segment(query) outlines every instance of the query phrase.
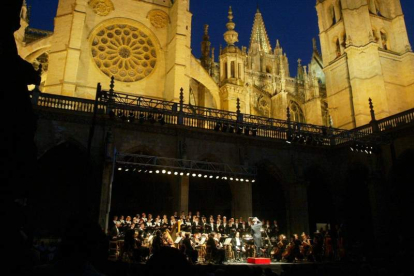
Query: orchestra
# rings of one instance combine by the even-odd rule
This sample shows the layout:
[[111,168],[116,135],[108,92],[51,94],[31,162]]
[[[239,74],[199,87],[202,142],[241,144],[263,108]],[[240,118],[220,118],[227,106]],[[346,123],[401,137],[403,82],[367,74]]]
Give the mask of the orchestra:
[[[272,224],[268,219],[260,221],[256,218],[250,218],[246,221],[241,217],[236,219],[218,215],[215,220],[212,215],[208,219],[197,211],[195,216],[185,215],[183,211],[179,217],[176,212],[168,219],[167,215],[153,217],[153,215],[144,213],[132,216],[114,216],[108,232],[111,241],[119,241],[121,250],[120,258],[128,257],[130,261],[145,262],[151,255],[156,253],[164,246],[176,248],[186,255],[188,260],[192,263],[206,262],[219,264],[225,261],[232,261],[237,262],[244,261],[249,257],[263,257],[270,258],[276,262],[298,262],[305,261],[312,262],[331,261],[335,253],[332,239],[329,231],[323,232],[315,231],[313,239],[304,232],[300,235],[295,234],[289,239],[283,234],[279,233],[279,226],[275,219]],[[338,257],[344,257],[343,237],[337,239]]]

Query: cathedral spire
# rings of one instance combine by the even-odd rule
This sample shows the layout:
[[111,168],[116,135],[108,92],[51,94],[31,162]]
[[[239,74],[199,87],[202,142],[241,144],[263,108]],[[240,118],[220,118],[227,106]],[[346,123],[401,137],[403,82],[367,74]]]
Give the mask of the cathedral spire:
[[251,37],[250,42],[250,48],[252,48],[253,44],[257,43],[259,45],[259,49],[267,53],[270,53],[272,49],[270,44],[265,26],[263,18],[259,8],[257,8],[253,25]]
[[233,21],[233,17],[234,18],[231,6],[229,8],[228,17],[229,21],[226,25],[227,29],[226,33],[224,34],[224,38],[228,45],[229,46],[234,46],[235,43],[238,42],[238,33],[234,30],[236,25]]

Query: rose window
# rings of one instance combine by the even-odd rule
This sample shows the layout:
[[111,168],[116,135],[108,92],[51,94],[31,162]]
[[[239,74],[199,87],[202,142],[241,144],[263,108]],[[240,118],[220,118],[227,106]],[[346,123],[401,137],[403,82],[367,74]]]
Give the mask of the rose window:
[[114,76],[116,80],[124,82],[133,82],[141,80],[148,76],[155,68],[157,60],[157,53],[152,39],[140,28],[126,24],[116,24],[104,27],[97,31],[92,41],[92,56],[97,66],[102,72],[110,77]]

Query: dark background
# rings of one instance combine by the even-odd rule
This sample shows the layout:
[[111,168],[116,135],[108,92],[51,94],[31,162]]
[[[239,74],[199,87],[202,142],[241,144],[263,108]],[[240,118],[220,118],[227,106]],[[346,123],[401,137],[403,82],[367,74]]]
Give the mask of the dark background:
[[[192,37],[192,43],[193,53],[198,59],[201,55],[200,50],[204,24],[209,24],[210,28],[209,30],[212,47],[216,47],[216,61],[220,44],[225,45],[223,35],[226,30],[228,7],[232,6],[236,25],[236,29],[239,33],[239,41],[238,46],[244,46],[248,47],[255,14],[258,3],[262,13],[272,49],[275,45],[276,38],[280,40],[281,45],[289,58],[291,75],[296,75],[296,63],[299,58],[303,59],[303,64],[308,64],[312,54],[312,37],[318,37],[319,32],[318,27],[317,15],[315,7],[316,0],[296,0],[292,1],[270,0],[190,0],[190,9],[193,14]],[[58,0],[27,0],[28,5],[32,5],[32,12],[31,27],[49,30],[53,30],[53,19],[56,13]],[[414,0],[400,0],[405,17],[410,42],[413,43],[414,39]]]

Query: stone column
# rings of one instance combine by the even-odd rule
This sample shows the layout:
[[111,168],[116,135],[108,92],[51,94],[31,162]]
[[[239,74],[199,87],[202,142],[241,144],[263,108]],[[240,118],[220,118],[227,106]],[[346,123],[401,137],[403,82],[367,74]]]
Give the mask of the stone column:
[[179,214],[182,210],[183,211],[188,214],[189,198],[189,188],[190,178],[187,176],[177,177],[178,180],[174,180],[173,187],[172,186],[173,198],[173,206],[175,212],[176,210]]

